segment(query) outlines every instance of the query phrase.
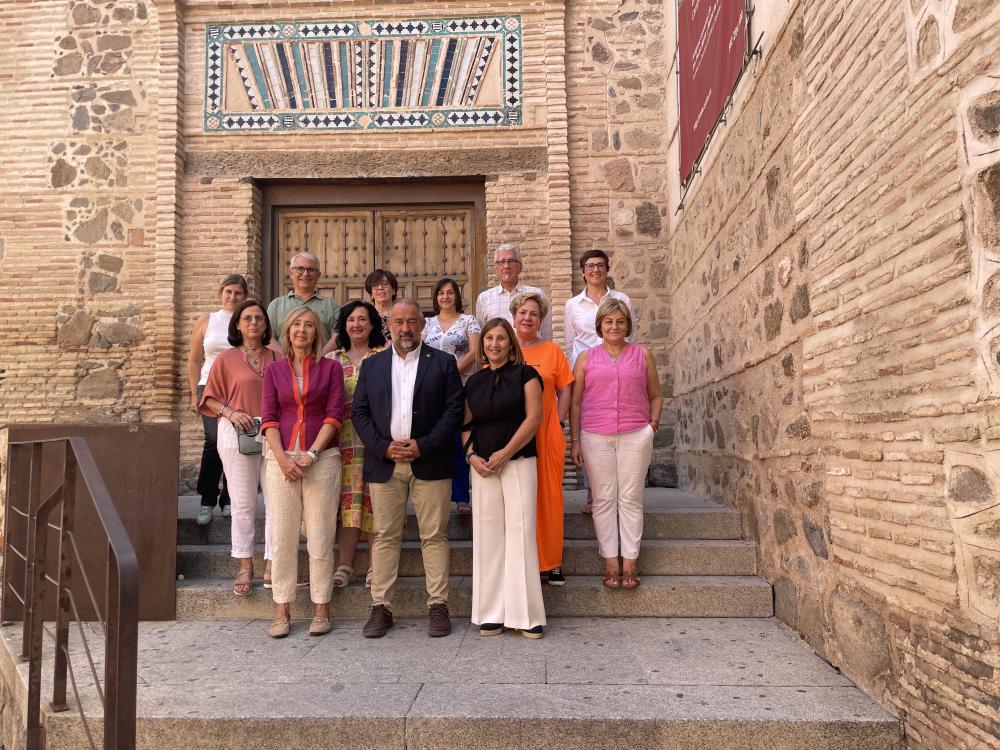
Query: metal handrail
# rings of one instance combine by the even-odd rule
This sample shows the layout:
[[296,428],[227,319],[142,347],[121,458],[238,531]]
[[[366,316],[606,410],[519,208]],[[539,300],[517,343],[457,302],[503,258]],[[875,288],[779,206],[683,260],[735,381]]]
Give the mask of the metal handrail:
[[[136,553],[85,439],[74,437],[10,443],[8,462],[8,509],[20,499],[28,521],[23,551],[8,532],[5,545],[2,590],[24,603],[21,659],[29,662],[28,698],[26,728],[26,750],[43,750],[44,730],[41,720],[41,698],[44,606],[46,599],[46,580],[56,584],[56,616],[52,711],[67,711],[67,672],[90,747],[97,750],[73,673],[68,646],[71,617],[77,625],[104,712],[103,743],[104,750],[135,750],[139,571]],[[97,513],[107,541],[106,588],[103,617],[93,595],[94,588],[84,569],[73,536],[79,478],[87,492],[81,494]],[[105,634],[105,668],[103,692],[96,677],[97,673],[86,639],[82,618],[70,588],[77,574],[81,577]],[[65,444],[61,484],[43,500],[41,496],[44,444]],[[60,523],[55,528],[60,536],[58,575],[56,579],[45,569],[50,513],[61,505]],[[8,552],[25,561],[25,571],[20,592],[11,568]],[[27,483],[22,472],[30,455]],[[0,616],[5,621],[14,619],[5,612]]]

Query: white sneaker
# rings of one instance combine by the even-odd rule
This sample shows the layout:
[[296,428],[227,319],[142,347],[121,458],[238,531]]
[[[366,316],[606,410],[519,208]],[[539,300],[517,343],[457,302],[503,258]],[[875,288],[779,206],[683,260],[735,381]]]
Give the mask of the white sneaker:
[[206,526],[212,521],[213,515],[213,507],[201,505],[197,515],[196,521],[199,526]]

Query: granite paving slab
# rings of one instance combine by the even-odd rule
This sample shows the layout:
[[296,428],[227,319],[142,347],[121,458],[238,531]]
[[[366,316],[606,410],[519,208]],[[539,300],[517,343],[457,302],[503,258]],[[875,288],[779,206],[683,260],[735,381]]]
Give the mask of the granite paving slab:
[[[137,747],[159,750],[204,748],[289,747],[320,741],[324,747],[449,748],[673,748],[684,750],[891,750],[901,749],[899,723],[811,650],[797,635],[775,619],[551,618],[542,640],[527,640],[514,632],[483,639],[467,620],[455,619],[451,637],[428,639],[425,619],[402,619],[384,639],[363,639],[360,620],[340,620],[328,636],[309,638],[305,621],[294,621],[291,637],[275,642],[264,633],[268,621],[186,621],[140,625]],[[74,704],[72,711],[45,714],[49,749],[81,747],[81,723]],[[19,647],[20,625],[2,627],[1,678],[20,682],[9,694],[22,695],[27,668],[13,657]],[[99,704],[83,663],[80,639],[74,632],[69,646],[88,717],[97,718]],[[44,694],[49,690],[52,646],[47,642]],[[100,637],[90,643],[102,674]]]

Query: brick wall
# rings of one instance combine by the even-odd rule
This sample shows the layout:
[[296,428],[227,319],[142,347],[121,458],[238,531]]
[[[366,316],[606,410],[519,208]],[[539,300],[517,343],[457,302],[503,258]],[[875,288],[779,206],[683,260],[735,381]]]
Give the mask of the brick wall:
[[155,40],[154,7],[140,0],[106,3],[64,0],[60,2],[3,3],[0,14],[6,41],[2,51],[4,105],[0,114],[0,151],[5,173],[0,192],[5,209],[0,220],[0,335],[5,343],[0,358],[0,398],[3,420],[139,420],[152,384],[153,283],[146,271],[152,264],[152,246],[146,233],[154,204]]
[[912,748],[1000,748],[1000,639],[997,624],[1000,617],[1000,462],[997,450],[997,308],[994,290],[998,256],[1000,97],[997,93],[1000,11],[995,3],[880,0],[864,2],[798,2],[786,26],[770,36],[764,61],[742,85],[729,124],[721,130],[680,218],[670,228],[672,318],[671,355],[681,485],[741,507],[747,534],[760,542],[761,572],[775,584],[777,613],[831,661],[903,717]]
[[[585,248],[602,247],[612,252],[614,279],[637,303],[640,336],[654,347],[668,388],[665,221],[666,217],[665,49],[663,8],[655,1],[553,3],[525,0],[504,5],[503,12],[520,14],[523,22],[523,127],[490,129],[278,134],[205,133],[203,129],[205,29],[209,23],[330,17],[328,3],[258,3],[237,12],[208,3],[179,5],[169,0],[126,0],[110,5],[91,0],[39,0],[0,7],[6,25],[26,46],[4,48],[12,93],[0,121],[8,179],[1,187],[9,210],[0,219],[0,266],[10,283],[0,294],[0,326],[10,344],[1,355],[0,418],[12,419],[182,420],[183,478],[192,478],[198,454],[200,424],[187,406],[185,362],[191,327],[199,314],[214,307],[217,281],[232,270],[247,271],[254,285],[260,284],[260,179],[486,176],[488,249],[505,239],[523,243],[527,256],[525,279],[545,287],[553,298],[557,336],[561,336],[561,303],[582,287],[575,260]],[[339,11],[353,18],[477,15],[485,12],[481,3],[355,2]]]

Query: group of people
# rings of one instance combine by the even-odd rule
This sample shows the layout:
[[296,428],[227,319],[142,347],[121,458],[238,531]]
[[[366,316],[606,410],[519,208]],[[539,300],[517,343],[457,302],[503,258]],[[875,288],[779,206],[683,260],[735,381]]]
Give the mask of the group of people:
[[232,520],[232,556],[240,562],[232,592],[245,597],[254,590],[253,539],[258,485],[265,498],[264,588],[271,588],[276,609],[268,634],[278,639],[290,633],[290,604],[296,597],[299,539],[304,534],[309,561],[308,584],[315,611],[307,632],[317,636],[331,631],[331,593],[353,581],[356,548],[363,539],[369,543],[371,608],[362,634],[381,638],[393,625],[392,602],[408,500],[412,502],[419,530],[429,609],[428,635],[438,637],[450,634],[448,524],[453,500],[460,515],[471,514],[473,546],[472,621],[486,637],[514,629],[529,638],[542,638],[546,622],[541,585],[563,585],[563,475],[566,451],[565,426],[569,421],[570,455],[589,480],[586,510],[592,512],[607,588],[635,589],[640,583],[637,566],[642,529],[644,484],[663,401],[652,354],[634,341],[630,298],[608,287],[609,258],[601,249],[584,252],[580,264],[586,288],[565,304],[566,351],[552,340],[549,302],[543,291],[520,282],[523,260],[518,246],[504,243],[493,254],[498,285],[479,294],[473,315],[465,312],[460,286],[451,278],[440,279],[432,293],[434,315],[425,319],[416,301],[399,297],[397,277],[382,268],[369,274],[364,287],[371,301],[353,300],[342,306],[317,291],[321,268],[311,253],[299,253],[290,260],[291,291],[266,306],[247,297],[247,282],[239,275],[226,276],[219,288],[220,310],[201,317],[195,326],[189,362],[192,405],[204,417],[205,439],[198,490],[202,497],[197,523],[210,523],[217,503]]

